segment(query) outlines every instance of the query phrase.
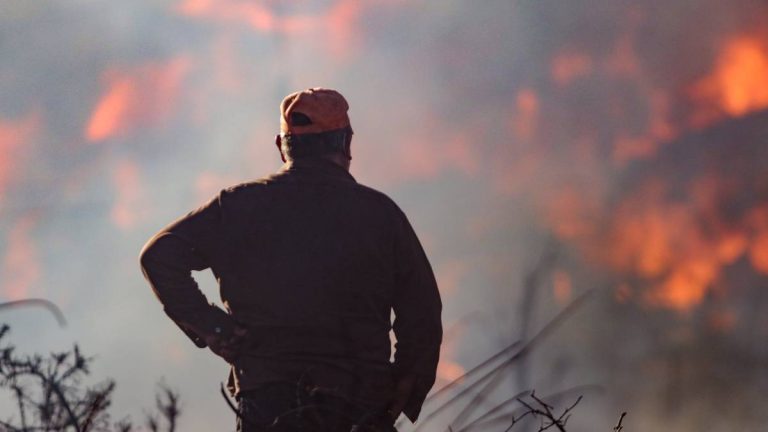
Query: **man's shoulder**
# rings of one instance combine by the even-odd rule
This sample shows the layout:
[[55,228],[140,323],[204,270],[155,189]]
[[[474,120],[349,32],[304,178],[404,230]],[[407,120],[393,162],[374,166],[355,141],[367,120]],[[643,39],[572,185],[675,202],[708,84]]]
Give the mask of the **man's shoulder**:
[[[232,185],[221,190],[220,197],[226,197],[226,201],[234,202],[251,199],[263,194],[280,193],[280,187],[274,188],[272,187],[282,185],[281,179],[279,174],[243,182]],[[381,210],[399,217],[403,215],[403,212],[393,199],[383,192],[366,185],[355,182],[346,182],[335,185],[355,197],[355,199],[370,205],[376,206]]]
[[385,193],[366,185],[356,183],[351,186],[359,193],[359,194],[384,205],[395,209],[399,209],[397,205],[392,198],[391,198]]

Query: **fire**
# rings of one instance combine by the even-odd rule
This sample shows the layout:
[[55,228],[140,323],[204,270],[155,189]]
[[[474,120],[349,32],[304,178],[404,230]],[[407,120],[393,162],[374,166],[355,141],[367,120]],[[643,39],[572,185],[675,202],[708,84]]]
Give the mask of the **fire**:
[[19,159],[24,146],[29,143],[30,140],[39,128],[40,121],[40,117],[37,113],[33,112],[18,120],[8,120],[0,119],[0,202],[1,204],[6,190],[15,177],[19,166]]
[[634,196],[625,199],[612,221],[606,247],[608,252],[604,257],[612,266],[623,274],[640,277],[652,284],[644,299],[649,303],[685,312],[700,303],[706,294],[719,279],[724,267],[743,254],[745,245],[740,235],[722,226],[717,220],[707,221],[705,204],[698,202],[678,202],[665,200],[665,186],[658,182],[652,182],[644,190]]
[[[756,272],[768,274],[768,204],[763,204],[739,215],[721,214],[734,190],[743,187],[740,183],[729,184],[727,180],[711,174],[689,182],[681,200],[660,178],[649,178],[642,186],[622,197],[613,208],[601,204],[590,194],[564,188],[558,193],[546,197],[541,205],[544,211],[543,221],[560,239],[578,247],[585,260],[595,265],[610,269],[625,280],[617,289],[616,299],[623,302],[635,297],[648,305],[686,312],[699,305],[712,290],[723,286],[726,269],[741,259],[749,263]],[[553,292],[557,302],[567,302],[571,291],[569,274],[558,271],[553,274]]]
[[136,84],[132,81],[127,79],[122,79],[112,84],[109,90],[100,101],[95,110],[90,120],[87,132],[87,137],[92,141],[97,141],[102,140],[116,133],[127,116],[133,105],[139,103],[134,99],[137,92]]
[[93,110],[85,132],[86,138],[93,143],[118,136],[138,127],[161,123],[169,117],[178,101],[181,85],[191,62],[185,57],[178,57],[163,63],[151,63],[124,70],[112,69],[107,71],[104,78],[108,87]]
[[690,122],[697,127],[705,126],[724,116],[741,116],[750,112],[763,109],[768,107],[768,48],[760,38],[752,36],[739,36],[729,40],[720,51],[713,72],[694,84],[690,90],[693,100],[698,103]]

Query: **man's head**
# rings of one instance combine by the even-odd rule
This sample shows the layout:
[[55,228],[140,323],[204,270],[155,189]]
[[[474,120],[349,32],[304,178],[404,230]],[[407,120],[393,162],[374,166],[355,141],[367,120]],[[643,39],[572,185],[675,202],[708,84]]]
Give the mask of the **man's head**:
[[281,132],[276,138],[276,144],[284,161],[314,158],[322,158],[330,160],[348,169],[351,158],[351,147],[352,130],[347,112],[349,107],[343,96],[334,90],[319,88],[313,88],[291,94],[283,100],[280,107],[281,115]]

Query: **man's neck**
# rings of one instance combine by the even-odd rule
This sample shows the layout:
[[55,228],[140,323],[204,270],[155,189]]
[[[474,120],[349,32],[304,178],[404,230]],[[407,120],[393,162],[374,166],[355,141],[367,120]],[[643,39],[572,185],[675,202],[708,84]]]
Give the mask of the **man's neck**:
[[349,172],[350,162],[351,160],[340,154],[333,154],[322,156],[305,158],[293,159],[286,162],[286,166],[299,165],[297,166],[306,165],[332,165]]

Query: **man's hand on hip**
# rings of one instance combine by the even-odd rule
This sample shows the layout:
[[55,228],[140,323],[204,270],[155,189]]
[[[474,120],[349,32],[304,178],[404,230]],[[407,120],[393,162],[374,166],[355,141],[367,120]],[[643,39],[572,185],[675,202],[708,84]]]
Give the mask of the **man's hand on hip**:
[[395,383],[394,395],[387,408],[387,412],[393,423],[394,423],[402,412],[411,396],[412,391],[416,380],[414,376],[409,375],[401,378]]
[[215,332],[205,337],[205,342],[214,353],[224,359],[229,363],[233,363],[242,353],[247,346],[250,339],[250,334],[246,328],[236,323],[234,329],[227,331],[219,330],[219,332]]

